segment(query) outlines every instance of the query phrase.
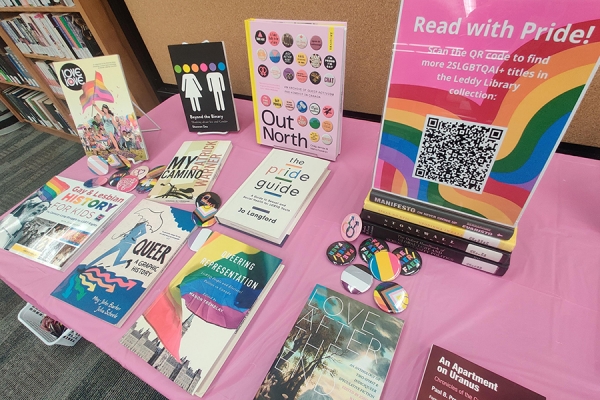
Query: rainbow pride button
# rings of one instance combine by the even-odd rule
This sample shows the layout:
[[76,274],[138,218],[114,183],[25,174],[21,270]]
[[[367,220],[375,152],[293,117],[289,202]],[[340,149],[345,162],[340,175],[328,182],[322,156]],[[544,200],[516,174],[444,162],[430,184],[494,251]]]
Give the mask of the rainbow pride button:
[[374,291],[374,299],[378,307],[382,310],[389,313],[400,313],[407,308],[409,301],[408,293],[402,286],[392,282],[383,282],[376,287]]
[[381,250],[373,254],[369,261],[369,267],[374,278],[383,282],[390,281],[396,278],[400,273],[401,268],[399,260],[396,255],[385,250]]

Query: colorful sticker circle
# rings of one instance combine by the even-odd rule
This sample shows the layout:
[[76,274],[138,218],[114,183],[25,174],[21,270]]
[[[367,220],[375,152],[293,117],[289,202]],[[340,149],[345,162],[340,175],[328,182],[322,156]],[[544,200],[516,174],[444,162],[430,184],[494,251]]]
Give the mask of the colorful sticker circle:
[[220,197],[215,192],[203,192],[196,198],[195,203],[196,208],[192,214],[192,218],[196,225],[204,227],[212,226],[216,223],[216,219],[214,217],[222,203]]
[[272,101],[273,106],[277,108],[281,108],[283,105],[282,99],[278,97],[274,97]]
[[94,154],[93,156],[88,157],[87,161],[87,165],[91,172],[97,175],[106,175],[109,171],[110,167],[107,161],[103,158]]
[[155,168],[150,169],[146,176],[146,178],[157,178],[165,171],[166,167],[165,165],[160,165],[162,166],[153,167]]
[[341,227],[341,235],[344,240],[351,242],[357,239],[361,232],[362,228],[362,221],[359,215],[355,213],[351,213],[346,216],[343,220]]
[[336,60],[333,56],[329,55],[328,55],[324,58],[323,63],[324,67],[329,70],[334,70],[337,64]]
[[293,63],[294,61],[294,56],[292,52],[288,51],[284,51],[282,58],[284,63],[289,65]]
[[315,143],[319,141],[320,137],[318,133],[313,131],[313,132],[310,133],[309,137],[311,141]]
[[299,70],[296,74],[296,79],[301,83],[302,83],[306,82],[308,78],[308,74],[303,70]]
[[308,121],[306,117],[302,115],[299,115],[297,119],[297,124],[301,127],[305,127],[308,123]]
[[121,178],[125,177],[127,174],[127,172],[125,171],[116,171],[116,172],[112,174],[108,181],[108,184],[111,186],[116,187],[119,182]]
[[270,61],[274,63],[278,63],[280,61],[281,57],[281,55],[279,51],[275,49],[274,49],[270,51],[269,56]]
[[138,178],[132,175],[127,175],[120,178],[116,186],[119,191],[126,192],[130,192],[134,190],[137,186],[139,182]]
[[309,122],[309,125],[314,129],[318,129],[320,126],[320,121],[316,118],[311,118]]
[[289,48],[293,46],[294,40],[291,34],[287,33],[285,33],[282,38],[282,43],[285,47]]
[[396,255],[386,250],[382,250],[375,253],[369,260],[369,267],[374,278],[375,278],[381,281],[391,281],[397,277],[400,273],[400,263]]
[[409,301],[408,293],[402,286],[392,282],[385,282],[378,284],[374,291],[374,299],[378,307],[385,312],[392,313],[401,313],[408,307]]
[[272,46],[276,46],[279,44],[280,38],[278,33],[273,31],[271,32],[270,32],[268,36],[268,40],[271,45]]
[[333,264],[338,265],[348,265],[355,259],[356,255],[356,249],[351,243],[344,241],[338,241],[331,244],[327,249],[327,257]]
[[358,294],[363,293],[369,290],[373,283],[373,278],[367,266],[359,264],[354,264],[349,266],[342,272],[341,279],[342,285],[346,291],[352,294]]
[[310,40],[310,46],[312,49],[317,51],[321,49],[322,45],[322,40],[319,36],[315,35],[316,36],[312,36]]
[[268,67],[263,64],[260,64],[257,69],[259,75],[264,78],[268,76],[269,74],[269,72]]
[[147,175],[149,171],[149,167],[145,166],[139,166],[129,172],[129,174],[134,176],[139,179],[143,179]]
[[333,125],[330,121],[326,120],[322,122],[322,126],[323,130],[327,132],[331,132],[333,129]]
[[286,100],[285,103],[285,108],[289,111],[293,111],[295,108],[295,104],[293,100]]
[[301,52],[296,55],[296,60],[299,66],[305,66],[307,63],[307,57],[305,53],[304,53]]
[[262,45],[266,43],[266,37],[265,33],[261,30],[257,30],[255,34],[255,40],[258,44]]
[[293,80],[295,76],[294,72],[291,68],[287,68],[283,70],[283,75],[286,80],[291,81]]
[[261,98],[261,103],[266,107],[270,106],[271,104],[271,100],[269,96],[267,95],[262,95]]
[[328,118],[329,118],[333,117],[334,113],[333,107],[328,105],[327,105],[323,107],[323,115]]
[[272,79],[279,79],[281,76],[281,71],[279,67],[277,66],[272,66],[270,71]]
[[156,178],[149,178],[147,177],[141,180],[140,180],[136,188],[136,191],[141,194],[148,193],[150,192],[155,185],[158,179]]
[[93,178],[86,181],[85,181],[83,185],[88,188],[92,188],[101,186],[105,185],[108,181],[108,178],[104,176],[98,176],[100,177]]
[[376,238],[368,238],[362,242],[359,247],[359,250],[361,258],[364,262],[368,263],[374,254],[378,252],[383,250],[388,251],[389,249],[386,243]]
[[417,251],[407,247],[399,247],[391,252],[399,259],[401,269],[399,274],[406,276],[410,276],[415,274],[421,270],[422,266],[422,259],[421,255]]
[[318,68],[321,66],[322,62],[322,60],[319,54],[314,54],[310,56],[310,63],[313,68]]
[[297,110],[301,113],[305,113],[307,111],[308,107],[305,101],[299,100],[301,101],[298,101],[296,106]]
[[314,71],[312,72],[311,72],[309,76],[311,83],[315,84],[315,85],[320,83],[321,81],[321,76],[318,72]]
[[268,56],[266,50],[261,48],[257,50],[257,57],[260,59],[258,60],[264,61],[266,60]]
[[333,74],[329,73],[328,73],[323,76],[323,81],[326,86],[330,87],[334,86],[335,82],[335,78]]
[[332,136],[328,134],[323,134],[321,139],[323,144],[328,145],[330,145],[333,141]]
[[309,107],[309,111],[314,115],[319,115],[319,114],[321,110],[320,106],[316,103],[311,103]]
[[301,49],[303,49],[307,46],[308,42],[308,41],[307,37],[303,34],[298,34],[296,37],[296,46]]

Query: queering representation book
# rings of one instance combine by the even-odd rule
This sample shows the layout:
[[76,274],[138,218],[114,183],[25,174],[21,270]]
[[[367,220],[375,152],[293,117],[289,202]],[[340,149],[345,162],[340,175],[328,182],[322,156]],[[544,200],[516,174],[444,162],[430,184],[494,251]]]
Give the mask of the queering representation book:
[[[600,32],[597,27],[600,10],[594,1],[529,1],[526,5],[516,0],[476,4],[465,13],[465,3],[459,0],[402,1],[393,57],[371,195],[371,200],[470,229],[504,240],[509,239],[550,160],[598,69]],[[541,7],[549,12],[538,13]]]
[[16,207],[0,221],[0,248],[4,249],[47,266],[57,269],[65,269],[70,260],[82,251],[126,206],[134,197],[133,195],[102,187],[86,188],[82,182],[56,175],[42,187]]
[[153,200],[160,202],[193,204],[198,195],[211,189],[219,174],[232,148],[232,141],[207,140],[209,141],[188,141],[184,142],[160,176],[147,197]]
[[87,156],[98,155],[106,158],[111,154],[116,154],[139,161],[148,160],[148,155],[141,131],[138,124],[120,60],[118,55],[106,56],[58,62],[53,64],[79,136]]
[[279,399],[326,399],[330,400],[355,398],[381,399],[385,383],[404,324],[403,320],[320,285],[316,285],[292,328],[255,396],[254,400]]
[[346,22],[294,21],[247,19],[245,23],[257,142],[266,145],[303,153],[334,161],[341,151],[343,94],[346,45]]
[[208,133],[225,133],[239,130],[239,128],[233,96],[225,50],[224,42],[202,42],[204,43],[169,45],[168,47],[188,126],[189,132]]
[[284,242],[308,205],[327,177],[329,161],[277,149],[273,149],[232,196],[227,201],[216,214],[217,220],[222,224],[274,243],[280,245]]
[[199,233],[210,232],[206,241],[175,277],[167,287],[121,339],[121,343],[181,387],[191,393],[201,396],[208,388],[283,269],[280,259],[265,252],[222,234],[205,230]]
[[71,271],[52,293],[53,296],[109,323],[120,326],[132,310],[167,267],[172,259],[178,252],[195,226],[190,212],[147,200],[142,200],[104,239],[97,244],[84,260]]

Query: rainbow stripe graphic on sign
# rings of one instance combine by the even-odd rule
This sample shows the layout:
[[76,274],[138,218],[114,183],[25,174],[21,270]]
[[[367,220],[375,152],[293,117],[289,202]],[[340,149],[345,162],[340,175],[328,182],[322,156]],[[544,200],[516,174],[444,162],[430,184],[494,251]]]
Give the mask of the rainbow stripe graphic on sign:
[[49,181],[41,188],[39,190],[39,197],[44,201],[50,201],[55,198],[59,194],[68,189],[69,189],[69,185],[61,180],[55,176]]

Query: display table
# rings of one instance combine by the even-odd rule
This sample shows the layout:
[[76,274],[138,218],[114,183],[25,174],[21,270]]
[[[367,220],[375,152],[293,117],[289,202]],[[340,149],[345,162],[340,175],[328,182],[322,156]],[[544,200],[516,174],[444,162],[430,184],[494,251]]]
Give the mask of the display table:
[[[494,276],[424,254],[422,270],[414,276],[395,279],[409,292],[410,306],[399,317],[406,321],[383,393],[383,399],[415,399],[431,344],[436,344],[552,399],[597,399],[600,388],[600,214],[597,210],[600,199],[600,162],[558,154],[553,159],[519,224],[519,233],[510,268],[504,277]],[[325,256],[326,246],[340,238],[340,222],[349,212],[359,212],[370,187],[379,133],[379,124],[345,118],[343,125],[344,136],[341,156],[330,167],[330,175],[283,247],[278,247],[219,225],[213,228],[282,258],[285,268],[280,278],[226,362],[204,399],[249,399],[253,397],[315,284],[319,283],[345,294],[339,279],[343,268],[332,265]],[[185,246],[121,328],[116,328],[49,295],[67,274],[5,252],[0,263],[0,278],[25,299],[66,324],[170,399],[193,398],[120,344],[120,338],[192,255],[192,251]],[[225,202],[271,149],[256,144],[251,102],[237,100],[241,132],[225,135],[198,136],[188,132],[179,96],[174,96],[148,114],[163,130],[144,134],[151,160],[143,164],[152,167],[168,163],[183,141],[209,138],[233,141],[234,147],[213,189]],[[83,158],[65,171],[64,176],[81,180],[92,178]],[[376,308],[371,292],[359,295],[348,295]],[[122,212],[127,214],[144,195],[137,194],[136,201]],[[67,270],[72,269],[86,255],[85,251]],[[152,125],[142,117],[141,127]],[[362,234],[355,245],[365,238]]]

